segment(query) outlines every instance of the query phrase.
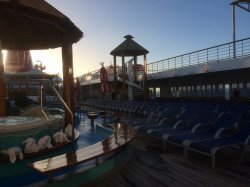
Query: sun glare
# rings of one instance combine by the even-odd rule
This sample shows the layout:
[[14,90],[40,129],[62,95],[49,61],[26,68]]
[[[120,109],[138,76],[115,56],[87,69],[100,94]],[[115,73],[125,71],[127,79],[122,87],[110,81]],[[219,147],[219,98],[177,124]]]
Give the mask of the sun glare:
[[5,64],[6,55],[7,51],[6,50],[2,50],[3,58],[3,63]]
[[33,64],[38,64],[42,63],[42,65],[46,67],[44,71],[47,73],[52,74],[62,74],[62,61],[60,57],[61,57],[61,53],[60,49],[51,49],[47,50],[35,50],[31,51],[31,53]]

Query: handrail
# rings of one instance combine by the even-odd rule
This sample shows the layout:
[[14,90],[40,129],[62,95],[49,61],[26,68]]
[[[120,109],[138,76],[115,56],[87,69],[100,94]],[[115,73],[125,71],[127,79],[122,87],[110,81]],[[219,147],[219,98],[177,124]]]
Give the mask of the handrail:
[[50,135],[52,135],[51,122],[48,116],[43,109],[43,86],[41,86],[40,89],[41,89],[40,94],[40,107],[43,114],[48,122],[50,130],[48,131],[50,131]]
[[250,38],[247,38],[236,41],[235,40],[236,48],[236,56],[233,55],[233,46],[234,42],[230,42],[207,48],[184,54],[154,62],[148,64],[148,66],[147,70],[148,74],[161,72],[173,69],[181,68],[191,66],[193,65],[206,64],[219,61],[220,60],[224,60],[229,59],[238,58],[250,55]]
[[[63,104],[64,106],[70,114],[71,115],[72,123],[72,127],[74,127],[74,117],[73,113],[69,107],[67,105],[57,90],[53,85],[52,88],[56,94],[57,96]],[[72,128],[72,140],[74,140],[75,136],[74,128]]]

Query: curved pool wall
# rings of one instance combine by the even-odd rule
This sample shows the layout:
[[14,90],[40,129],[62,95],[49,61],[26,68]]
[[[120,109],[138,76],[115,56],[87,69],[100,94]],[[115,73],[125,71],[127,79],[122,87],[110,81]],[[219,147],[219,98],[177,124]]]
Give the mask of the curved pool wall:
[[24,148],[23,141],[30,137],[32,137],[38,141],[40,138],[46,135],[54,134],[54,133],[59,131],[64,128],[64,119],[63,117],[59,115],[54,115],[56,116],[51,117],[51,126],[45,118],[31,117],[13,116],[5,117],[1,117],[0,120],[0,152],[5,149],[7,149],[11,147],[17,147]]
[[[95,129],[91,129],[90,120],[86,116],[86,112],[84,112],[84,116],[80,119],[75,121],[78,121],[75,127],[80,133],[80,137],[75,142],[64,147],[48,153],[40,155],[20,161],[18,160],[16,163],[12,164],[8,162],[6,163],[0,163],[0,186],[9,186],[13,187],[22,186],[35,186],[32,184],[42,182],[47,183],[47,175],[42,175],[26,166],[29,163],[63,154],[77,150],[88,146],[97,142],[101,141],[113,133],[112,129],[101,126],[102,119],[100,118],[96,120],[96,124]],[[80,170],[85,165],[81,165],[56,173],[56,178],[60,178],[63,175],[68,175],[68,173],[74,173]],[[88,164],[90,163],[85,163]]]
[[57,182],[57,177],[53,183],[49,184],[48,184],[46,180],[46,186],[56,187],[61,186],[66,186],[75,187],[87,185],[91,183],[92,181],[96,180],[101,179],[102,176],[108,173],[111,173],[118,170],[124,166],[130,158],[132,153],[132,150],[127,146],[107,160],[103,163],[90,169],[83,172],[75,173],[74,174],[69,176],[65,176],[63,179],[59,177]]

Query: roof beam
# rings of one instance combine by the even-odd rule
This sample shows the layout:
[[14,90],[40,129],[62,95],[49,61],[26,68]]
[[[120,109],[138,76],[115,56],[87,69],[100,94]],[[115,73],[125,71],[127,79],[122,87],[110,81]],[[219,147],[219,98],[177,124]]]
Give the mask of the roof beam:
[[231,4],[234,5],[235,5],[244,10],[250,12],[250,0],[239,0],[235,1]]

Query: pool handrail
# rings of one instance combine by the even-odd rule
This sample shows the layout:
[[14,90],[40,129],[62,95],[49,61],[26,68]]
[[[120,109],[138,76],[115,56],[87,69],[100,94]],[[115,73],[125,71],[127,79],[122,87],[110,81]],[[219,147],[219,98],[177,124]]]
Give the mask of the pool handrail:
[[[68,107],[66,103],[63,99],[60,94],[54,86],[52,86],[53,91],[57,94],[56,95],[62,103],[66,109],[70,114],[71,118],[72,126],[74,126],[74,117],[73,113],[69,107]],[[72,128],[72,142],[75,138],[75,135],[74,128]]]
[[50,130],[49,131],[50,135],[52,135],[52,131],[51,127],[52,129],[51,125],[51,121],[46,113],[43,108],[43,86],[41,86],[40,89],[41,90],[40,93],[40,107],[43,114],[48,122]]

